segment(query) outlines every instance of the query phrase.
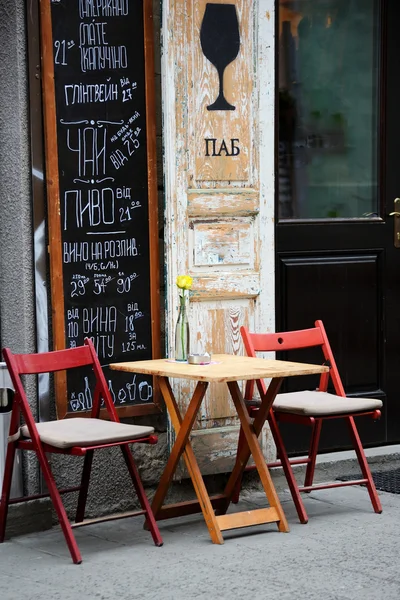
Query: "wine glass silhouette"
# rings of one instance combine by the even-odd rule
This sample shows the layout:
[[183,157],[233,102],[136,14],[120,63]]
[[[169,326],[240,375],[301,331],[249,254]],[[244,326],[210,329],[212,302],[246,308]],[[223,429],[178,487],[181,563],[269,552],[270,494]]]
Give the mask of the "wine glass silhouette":
[[229,64],[235,60],[239,52],[240,46],[240,39],[239,26],[235,4],[223,4],[207,3],[200,31],[200,39],[202,50],[207,59],[214,65],[217,70],[219,78],[219,94],[215,102],[207,107],[208,111],[221,110],[235,110],[235,106],[231,105],[225,98],[223,88],[223,77],[225,69]]

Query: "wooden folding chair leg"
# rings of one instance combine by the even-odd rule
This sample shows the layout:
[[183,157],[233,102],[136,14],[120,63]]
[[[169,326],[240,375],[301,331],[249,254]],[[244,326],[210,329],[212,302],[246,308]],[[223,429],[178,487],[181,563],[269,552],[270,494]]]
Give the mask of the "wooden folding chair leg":
[[163,546],[163,541],[152,510],[144,489],[133,457],[127,445],[122,445],[120,447],[138,497],[142,510],[145,511],[145,515],[146,523],[151,533],[154,542],[156,546]]
[[0,504],[0,543],[4,542],[5,536],[6,524],[10,494],[14,462],[16,450],[15,443],[9,443],[7,449],[2,490]]
[[[307,465],[305,477],[305,481],[304,486],[311,486],[313,482],[315,471],[316,462],[319,444],[322,426],[322,419],[316,419],[313,426],[310,446],[308,455],[309,461]],[[308,493],[312,490],[305,490],[306,493]]]
[[288,484],[289,488],[299,519],[302,524],[308,524],[308,517],[291,464],[287,454],[281,434],[273,412],[271,410],[268,420],[273,438],[277,449],[277,453]]
[[[268,420],[273,438],[277,449],[277,453],[281,463],[282,468],[284,472],[299,519],[302,524],[308,524],[308,517],[291,464],[286,452],[280,431],[273,413],[270,413]],[[239,500],[242,478],[240,477],[236,485],[232,500],[233,503],[237,503]],[[240,430],[238,445],[238,454],[244,441],[244,436],[242,428]],[[250,406],[249,411],[250,416],[254,417],[258,409]]]
[[382,507],[372,476],[358,432],[354,419],[352,416],[346,418],[349,426],[350,433],[361,470],[364,478],[367,479],[367,487],[374,511],[379,514],[382,512]]
[[40,446],[36,451],[36,452],[50,496],[57,514],[60,525],[62,530],[73,561],[76,564],[80,564],[82,561],[81,555],[75,538],[66,512],[59,493],[49,464],[46,456],[42,448]]
[[75,522],[79,523],[83,522],[84,518],[85,510],[87,499],[92,465],[94,452],[93,450],[88,450],[84,458],[84,462],[81,479],[81,485],[78,500]]

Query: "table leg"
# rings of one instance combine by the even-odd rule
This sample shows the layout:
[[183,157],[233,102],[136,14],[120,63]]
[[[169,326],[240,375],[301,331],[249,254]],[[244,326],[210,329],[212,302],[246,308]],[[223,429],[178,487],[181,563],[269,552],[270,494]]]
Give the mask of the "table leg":
[[[237,482],[242,475],[250,457],[251,452],[244,436],[244,442],[238,450],[238,452],[234,468],[226,485],[224,493],[228,501],[227,509],[228,507]],[[282,383],[283,379],[281,378],[276,378],[271,381],[264,399],[260,407],[253,425],[257,438],[260,433],[270,409]]]
[[228,386],[240,420],[245,440],[238,454],[234,468],[226,486],[224,494],[227,496],[227,508],[238,480],[245,468],[251,453],[252,455],[268,500],[271,507],[275,508],[278,516],[278,527],[280,531],[287,532],[289,529],[287,522],[258,441],[258,437],[264,424],[276,395],[282,382],[282,378],[275,378],[272,381],[263,400],[258,413],[253,423],[249,415],[237,382],[229,382]]
[[152,509],[156,519],[160,514],[167,491],[182,454],[196,493],[211,538],[214,543],[223,544],[224,542],[216,517],[197,462],[189,440],[189,436],[201,403],[208,386],[208,382],[198,382],[183,420],[167,377],[160,377],[158,382],[177,436],[166,466],[152,503]]

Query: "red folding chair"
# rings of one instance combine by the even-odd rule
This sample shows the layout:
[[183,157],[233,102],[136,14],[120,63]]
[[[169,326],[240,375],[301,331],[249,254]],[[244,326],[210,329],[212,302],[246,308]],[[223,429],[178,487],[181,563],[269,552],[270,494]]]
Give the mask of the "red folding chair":
[[[354,420],[354,416],[367,415],[375,420],[380,418],[382,404],[380,400],[365,398],[347,398],[336,365],[322,321],[317,320],[314,328],[289,332],[264,334],[250,333],[246,327],[240,327],[245,348],[248,356],[256,356],[256,352],[285,351],[320,346],[325,360],[324,364],[329,366],[329,372],[321,375],[319,386],[316,390],[284,393],[277,395],[268,419],[270,427],[276,446],[279,460],[268,465],[270,467],[282,466],[301,523],[308,523],[308,517],[300,493],[343,486],[366,484],[375,513],[382,513],[382,508]],[[357,480],[313,485],[314,474],[322,424],[324,419],[336,419],[344,418],[347,422],[363,478]],[[311,442],[307,458],[289,459],[284,444],[278,425],[279,422],[289,422],[312,426]],[[245,398],[249,414],[252,418],[258,409],[259,400],[253,399],[254,383],[250,381],[246,383]],[[299,486],[294,476],[292,465],[307,464],[304,486]],[[257,386],[261,396],[267,392],[264,380],[257,380]],[[327,393],[329,377],[332,381],[335,393]],[[237,502],[239,498],[240,486],[239,482],[232,502]],[[240,431],[239,440],[239,448],[244,442],[244,436]],[[246,470],[255,469],[251,465]]]
[[[124,424],[120,422],[104,377],[94,346],[89,339],[85,339],[85,346],[39,354],[13,354],[7,347],[2,351],[15,389],[0,507],[0,543],[4,541],[8,506],[13,503],[23,502],[35,498],[50,496],[52,501],[74,563],[79,564],[82,560],[73,532],[73,528],[95,522],[130,516],[144,515],[147,526],[150,531],[156,546],[161,546],[163,542],[132,455],[128,445],[136,443],[156,444],[157,440],[152,427]],[[83,418],[79,417],[40,423],[35,423],[21,380],[21,375],[60,371],[89,365],[93,367],[96,383],[93,398],[93,405],[90,417]],[[121,450],[139,500],[142,510],[84,521],[84,517],[94,450],[118,446]],[[39,461],[49,493],[14,499],[10,499],[10,491],[15,453],[17,449],[34,451]],[[46,453],[66,454],[72,456],[84,456],[81,484],[77,487],[59,490],[56,485]],[[70,523],[61,499],[61,494],[79,490],[75,524]],[[110,420],[99,419],[102,400]],[[20,426],[21,414],[26,424]]]

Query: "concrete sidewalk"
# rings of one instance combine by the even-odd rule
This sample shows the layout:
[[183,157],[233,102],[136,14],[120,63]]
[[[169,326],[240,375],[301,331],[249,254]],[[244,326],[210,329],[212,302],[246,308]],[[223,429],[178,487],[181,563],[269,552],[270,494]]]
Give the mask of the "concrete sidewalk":
[[[92,600],[129,600],[137,598],[183,600],[202,598],[234,600],[244,598],[291,600],[315,599],[332,600],[400,600],[400,495],[380,493],[384,513],[378,515],[373,513],[366,488],[348,487],[317,492],[304,498],[310,520],[307,525],[300,525],[292,502],[287,491],[279,493],[291,528],[290,534],[279,533],[274,524],[224,533],[224,546],[212,545],[203,519],[199,515],[161,522],[160,529],[165,542],[163,547],[155,548],[149,533],[143,530],[141,517],[99,524],[79,529],[76,533],[83,559],[82,565],[72,565],[60,528],[15,538],[0,545],[0,600]],[[266,505],[265,498],[260,492],[247,492],[233,511]]]

